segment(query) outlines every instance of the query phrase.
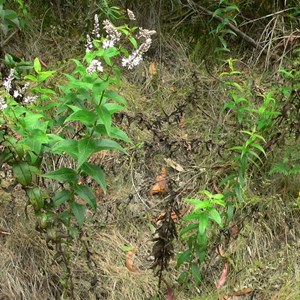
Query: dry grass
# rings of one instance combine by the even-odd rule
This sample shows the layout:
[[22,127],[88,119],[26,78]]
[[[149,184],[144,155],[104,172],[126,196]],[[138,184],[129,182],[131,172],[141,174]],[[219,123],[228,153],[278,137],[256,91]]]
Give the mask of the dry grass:
[[[167,114],[171,114],[179,104],[187,104],[181,122],[165,122],[152,130],[136,119],[131,124],[126,119],[118,122],[133,140],[133,146],[128,146],[129,156],[110,152],[96,158],[108,175],[108,195],[99,197],[97,214],[88,216],[84,238],[91,254],[89,260],[83,243],[78,242],[71,249],[72,259],[71,266],[75,299],[139,300],[144,299],[157,299],[157,279],[149,269],[154,225],[148,220],[164,211],[169,196],[149,196],[149,190],[162,166],[166,165],[165,159],[170,158],[183,166],[186,171],[178,172],[167,164],[168,178],[173,181],[177,201],[182,206],[184,197],[194,197],[201,188],[213,189],[213,184],[223,177],[212,167],[222,165],[223,160],[218,153],[224,139],[232,140],[236,131],[219,112],[228,95],[221,89],[219,80],[207,75],[203,68],[190,63],[187,54],[187,48],[171,37],[160,36],[167,57],[162,57],[159,51],[152,57],[132,76],[125,81],[122,92],[128,100],[128,113],[133,117],[142,112],[145,119],[152,125]],[[299,210],[294,210],[292,204],[284,202],[281,197],[271,192],[258,196],[250,195],[245,210],[257,203],[258,209],[244,221],[243,228],[236,240],[232,240],[225,251],[230,263],[231,269],[225,286],[219,293],[215,291],[215,283],[219,278],[224,262],[211,250],[208,261],[203,267],[204,282],[197,287],[191,282],[188,287],[181,287],[176,281],[178,274],[173,260],[166,277],[174,289],[177,299],[184,300],[195,299],[216,299],[220,296],[247,287],[255,289],[252,299],[299,299],[300,264],[299,259]],[[55,252],[46,246],[43,236],[36,232],[33,217],[27,221],[24,212],[24,194],[13,194],[12,200],[5,194],[7,201],[0,201],[0,224],[12,231],[10,236],[0,236],[1,249],[0,260],[0,299],[60,299],[62,294],[61,280],[64,276],[64,267],[54,260]],[[120,248],[124,245],[131,245],[135,248],[134,264],[139,270],[138,274],[129,271],[125,264],[125,252]],[[34,56],[42,50],[36,42],[27,49]],[[151,63],[155,64],[158,73],[152,75],[149,68]],[[62,49],[56,48],[54,57],[60,56]],[[179,251],[183,247],[178,240],[175,248]],[[163,139],[158,139],[153,132],[158,132]],[[37,26],[32,38],[39,35]],[[172,143],[176,145],[175,150],[168,145]],[[41,35],[41,42],[48,38]],[[192,143],[193,139],[197,141],[196,146]],[[153,19],[158,17],[153,13]]]

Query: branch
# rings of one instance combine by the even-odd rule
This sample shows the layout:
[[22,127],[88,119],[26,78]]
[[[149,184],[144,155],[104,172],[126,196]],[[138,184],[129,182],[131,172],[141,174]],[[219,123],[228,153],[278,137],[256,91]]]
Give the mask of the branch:
[[[247,42],[253,47],[260,50],[266,55],[268,55],[268,51],[260,45],[253,39],[249,36],[237,28],[237,27],[230,23],[229,22],[226,26],[243,39]],[[212,17],[221,23],[225,21],[224,20],[222,17],[216,15],[215,16],[213,12],[198,4],[190,0],[188,0],[189,4],[195,9],[198,11],[200,11],[199,10]]]

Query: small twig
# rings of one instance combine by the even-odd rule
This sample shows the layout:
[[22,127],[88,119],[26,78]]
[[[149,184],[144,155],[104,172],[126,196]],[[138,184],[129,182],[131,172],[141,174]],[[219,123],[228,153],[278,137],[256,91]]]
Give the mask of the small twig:
[[295,9],[294,7],[292,8],[290,8],[275,12],[271,14],[266,15],[252,20],[250,20],[239,25],[240,26],[244,26],[250,23],[253,23],[259,20],[265,19],[271,17],[275,16],[276,15],[280,14],[287,11]]
[[151,209],[140,195],[139,192],[136,187],[134,182],[133,175],[133,168],[131,164],[131,177],[132,185],[134,189],[136,194],[141,201],[147,208],[147,209]]
[[18,31],[18,29],[17,29],[13,31],[5,40],[0,43],[0,47],[2,47],[6,45],[9,41]]

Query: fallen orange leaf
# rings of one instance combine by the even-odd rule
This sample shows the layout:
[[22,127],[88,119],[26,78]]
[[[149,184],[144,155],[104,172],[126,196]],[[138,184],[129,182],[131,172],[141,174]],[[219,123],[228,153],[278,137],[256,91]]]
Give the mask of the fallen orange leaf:
[[161,193],[165,193],[167,190],[167,173],[165,167],[162,167],[161,171],[161,175],[157,176],[156,178],[156,182],[153,186],[150,191],[150,195]]
[[135,251],[128,251],[125,256],[125,264],[129,271],[133,272],[134,273],[140,273],[136,266],[135,266],[133,261],[133,257],[135,253]]
[[[173,212],[172,210],[171,217],[175,223],[176,222],[187,213],[190,209],[188,206],[187,208],[186,208],[182,210],[178,213],[177,214],[174,210]],[[166,212],[163,212],[158,215],[159,216],[154,216],[150,217],[150,221],[156,223],[158,226],[161,222],[161,220],[163,220],[166,214]]]
[[239,296],[237,297],[242,296],[252,293],[254,290],[251,288],[244,288],[244,289],[237,291],[233,293],[233,296]]
[[222,271],[222,273],[216,285],[217,289],[221,289],[225,283],[226,281],[229,269],[229,265],[228,262],[226,262]]
[[149,66],[149,72],[151,76],[152,74],[152,76],[157,74],[157,69],[155,63],[152,62]]

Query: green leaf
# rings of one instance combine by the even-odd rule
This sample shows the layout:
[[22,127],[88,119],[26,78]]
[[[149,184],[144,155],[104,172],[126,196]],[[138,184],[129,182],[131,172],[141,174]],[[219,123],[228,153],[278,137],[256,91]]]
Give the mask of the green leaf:
[[37,187],[29,189],[26,191],[31,203],[36,211],[36,209],[38,210],[44,207],[44,200],[41,193],[40,188]]
[[38,58],[35,58],[34,61],[34,69],[36,73],[37,73],[41,72],[42,68],[41,69],[41,64]]
[[52,76],[55,71],[48,71],[46,72],[39,72],[38,77],[37,75],[37,80],[40,82],[42,82],[49,78],[51,76]]
[[93,138],[89,137],[86,137],[78,142],[78,155],[77,168],[80,168],[83,163],[85,163],[92,153],[96,152],[97,151],[96,144]]
[[35,129],[29,133],[28,137],[20,141],[19,144],[27,145],[30,149],[31,148],[34,153],[38,155],[40,154],[41,150],[43,144],[47,144],[49,140],[47,135],[43,131],[38,129]]
[[136,39],[133,37],[129,37],[129,40],[134,47],[136,49],[138,46]]
[[24,76],[25,81],[26,80],[30,80],[34,82],[38,82],[38,80],[36,76],[32,75],[28,75]]
[[180,235],[182,237],[189,232],[194,230],[198,228],[199,225],[197,224],[189,224],[189,225],[185,227],[185,228],[181,230]]
[[188,202],[194,205],[196,205],[200,203],[201,203],[202,200],[198,199],[190,198],[185,198],[184,201]]
[[188,274],[185,270],[184,272],[181,272],[179,277],[178,278],[178,282],[182,284],[186,283],[188,278]]
[[85,214],[86,206],[75,202],[72,202],[69,204],[72,212],[80,227],[81,226],[82,226],[84,222],[85,218]]
[[54,153],[61,154],[66,153],[70,155],[73,159],[77,160],[78,154],[78,141],[76,140],[58,140],[59,139],[57,136],[57,139],[55,138],[58,142],[53,145],[51,151]]
[[116,150],[120,151],[124,153],[126,153],[126,151],[121,145],[114,141],[107,139],[101,139],[96,141],[96,151],[107,150]]
[[199,267],[196,263],[192,262],[190,268],[191,266],[191,269],[192,275],[196,283],[199,284],[201,281],[201,274],[199,268]]
[[200,235],[204,235],[205,232],[208,224],[208,215],[206,213],[202,213],[202,216],[199,223],[199,233]]
[[107,134],[110,135],[111,128],[112,122],[112,118],[110,113],[104,105],[101,105],[96,108],[97,115],[100,121],[104,124]]
[[200,204],[199,202],[196,206],[195,204],[194,211],[196,211],[202,209],[206,209],[211,207],[211,205],[212,205],[210,200],[204,200],[203,202],[202,200]]
[[72,200],[72,195],[70,191],[68,190],[63,190],[56,193],[56,194],[53,198],[53,203],[55,207],[59,207],[62,204],[68,201]]
[[66,119],[64,122],[65,123],[72,121],[79,121],[85,125],[88,126],[92,126],[95,122],[97,120],[97,116],[94,112],[83,109],[81,109],[74,112],[68,117]]
[[123,252],[126,252],[131,251],[135,249],[133,246],[129,245],[121,245],[121,247],[120,247]]
[[105,175],[101,167],[97,165],[95,165],[87,162],[83,164],[80,169],[85,173],[93,178],[100,186],[105,193],[106,193],[106,184]]
[[67,182],[71,184],[73,184],[77,182],[78,180],[78,175],[73,169],[67,168],[62,168],[57,170],[49,172],[45,174],[41,175],[41,177],[43,177],[59,181],[63,182]]
[[108,110],[111,115],[118,112],[123,111],[125,109],[124,106],[114,103],[107,102],[109,103],[105,103],[103,106]]
[[92,87],[93,96],[96,101],[97,104],[100,104],[100,100],[103,100],[102,96],[106,97],[105,96],[105,93],[103,96],[103,93],[111,83],[111,81],[105,81],[102,79],[97,79],[99,80],[95,81]]
[[199,220],[199,219],[202,215],[202,213],[196,213],[194,214],[190,214],[183,217],[182,216],[182,220],[186,221],[193,220]]
[[266,153],[262,146],[258,144],[254,143],[253,142],[252,146],[259,150],[266,156]]
[[222,226],[222,220],[221,216],[217,210],[213,208],[209,210],[209,218],[214,221],[219,225]]
[[126,100],[120,95],[116,92],[112,90],[106,90],[104,96],[105,94],[105,97],[116,101],[124,105],[126,105]]
[[32,175],[29,164],[27,162],[21,161],[14,165],[13,166],[13,170],[14,176],[21,185],[26,186],[30,185],[32,181]]
[[83,185],[76,185],[75,188],[75,193],[86,202],[87,202],[94,211],[96,210],[97,203],[96,202],[96,197],[93,192],[91,188],[87,186]]
[[191,261],[190,260],[191,254],[191,252],[192,254],[191,249],[187,249],[187,250],[181,253],[177,256],[177,267],[180,267],[183,263]]
[[111,136],[113,138],[117,139],[130,143],[132,143],[131,139],[129,138],[125,132],[120,129],[116,127],[111,127],[110,137]]

